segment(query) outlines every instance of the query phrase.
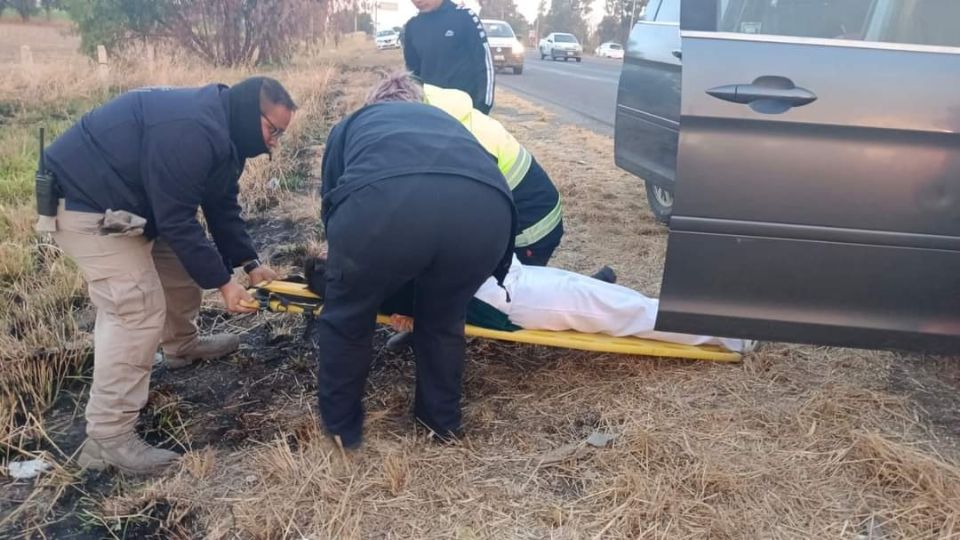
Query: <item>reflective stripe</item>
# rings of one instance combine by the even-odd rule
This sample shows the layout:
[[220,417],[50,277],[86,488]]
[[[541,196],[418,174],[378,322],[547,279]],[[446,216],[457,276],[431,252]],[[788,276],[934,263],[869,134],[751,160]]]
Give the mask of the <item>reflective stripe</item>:
[[484,104],[489,107],[492,107],[494,99],[495,69],[493,63],[491,52],[487,38],[485,29],[478,15],[471,9],[464,5],[458,5],[457,9],[465,10],[471,17],[477,28],[484,52],[485,76]]
[[539,221],[518,234],[515,240],[516,247],[525,247],[533,244],[547,236],[551,232],[559,225],[562,219],[562,200],[559,198],[557,204],[552,211]]
[[508,165],[505,169],[501,169],[511,191],[515,189],[521,182],[529,170],[532,162],[532,156],[522,145],[518,154],[512,164]]

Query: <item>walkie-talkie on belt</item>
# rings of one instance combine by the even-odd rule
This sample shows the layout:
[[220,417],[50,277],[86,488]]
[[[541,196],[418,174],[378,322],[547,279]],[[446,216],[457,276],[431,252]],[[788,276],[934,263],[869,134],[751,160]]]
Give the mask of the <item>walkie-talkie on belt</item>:
[[55,176],[45,167],[44,146],[44,129],[42,126],[39,131],[39,163],[35,178],[35,183],[37,207],[39,216],[56,217],[58,208],[59,196]]

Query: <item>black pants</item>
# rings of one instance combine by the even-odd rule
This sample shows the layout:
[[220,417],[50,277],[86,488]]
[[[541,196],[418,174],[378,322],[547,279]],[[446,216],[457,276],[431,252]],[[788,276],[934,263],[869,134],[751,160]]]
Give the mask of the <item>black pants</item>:
[[382,301],[413,280],[415,286],[413,313],[415,319],[414,344],[417,383],[414,412],[417,418],[441,436],[461,431],[460,395],[465,351],[464,324],[467,304],[482,282],[491,275],[506,250],[510,235],[511,211],[509,200],[497,191],[473,180],[455,176],[424,175],[390,179],[374,183],[349,196],[335,211],[326,227],[329,247],[325,304],[315,333],[319,358],[318,389],[319,408],[328,433],[339,435],[346,446],[356,446],[362,439],[363,412],[361,402],[371,359],[375,316]]

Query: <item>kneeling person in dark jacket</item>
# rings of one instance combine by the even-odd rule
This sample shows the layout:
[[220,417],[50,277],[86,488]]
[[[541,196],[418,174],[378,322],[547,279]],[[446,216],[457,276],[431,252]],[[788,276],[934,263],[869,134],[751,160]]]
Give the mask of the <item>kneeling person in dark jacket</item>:
[[563,237],[562,203],[560,194],[551,179],[528,150],[498,121],[473,108],[468,95],[461,91],[422,83],[406,73],[400,72],[388,76],[371,91],[366,104],[385,102],[423,102],[443,110],[464,125],[484,148],[496,158],[500,169],[511,189],[518,215],[518,232],[515,242],[515,253],[524,265],[546,266]]
[[[86,414],[88,438],[78,458],[81,467],[101,469],[111,465],[130,473],[155,472],[177,459],[176,453],[147,446],[134,431],[139,410],[146,404],[151,370],[158,344],[162,346],[168,368],[185,367],[195,360],[221,357],[238,349],[239,340],[234,334],[199,336],[194,321],[199,312],[202,289],[219,288],[227,308],[235,312],[253,311],[240,305],[251,297],[231,276],[232,269],[242,265],[252,282],[272,280],[276,273],[259,263],[238,204],[238,182],[246,159],[269,152],[288,125],[296,107],[286,90],[275,80],[256,77],[230,87],[215,84],[200,88],[146,89],[129,92],[88,113],[45,150],[46,164],[57,180],[62,198],[56,217],[41,216],[41,225],[54,231],[54,240],[78,265],[87,282],[90,297],[97,310],[94,344],[95,366]],[[201,207],[213,241],[208,238],[196,215]]]
[[443,439],[461,434],[460,398],[465,349],[464,326],[467,306],[475,291],[491,274],[503,278],[510,264],[516,218],[510,191],[494,159],[460,123],[439,109],[419,103],[387,103],[365,106],[339,123],[329,134],[322,165],[322,216],[329,247],[326,270],[325,300],[315,337],[319,355],[318,398],[325,429],[348,447],[356,447],[362,440],[363,413],[361,401],[372,356],[372,338],[379,304],[409,282],[414,282],[416,328],[413,339],[417,369],[414,417]]

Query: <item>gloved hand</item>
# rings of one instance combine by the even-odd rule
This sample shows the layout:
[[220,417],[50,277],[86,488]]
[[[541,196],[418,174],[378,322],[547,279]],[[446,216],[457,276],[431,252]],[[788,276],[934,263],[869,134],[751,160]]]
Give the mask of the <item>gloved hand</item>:
[[322,299],[325,295],[326,279],[325,267],[326,263],[326,259],[321,257],[308,257],[304,262],[304,267],[305,277],[307,284],[307,288]]

